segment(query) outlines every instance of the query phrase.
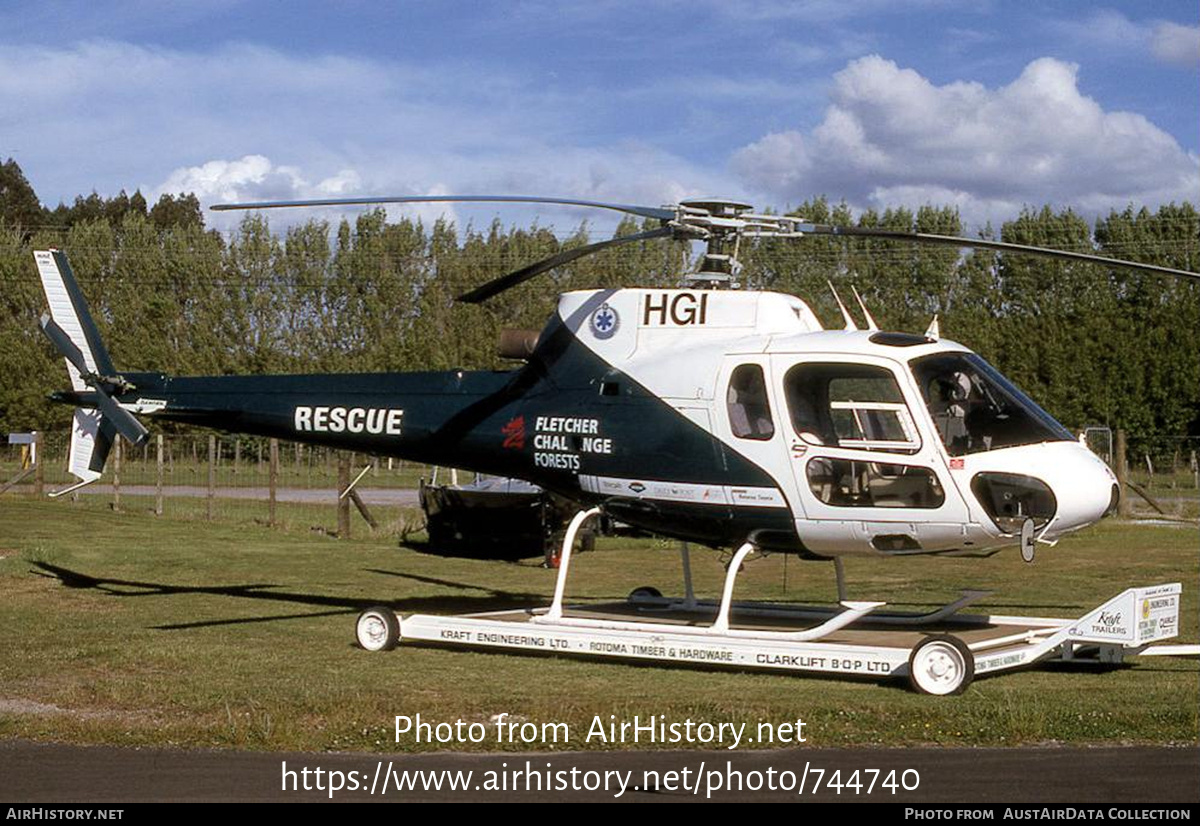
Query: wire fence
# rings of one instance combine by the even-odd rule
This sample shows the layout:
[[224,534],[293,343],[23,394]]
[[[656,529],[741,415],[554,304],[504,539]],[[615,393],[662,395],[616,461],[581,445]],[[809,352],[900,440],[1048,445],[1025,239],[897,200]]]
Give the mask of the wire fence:
[[[271,439],[197,433],[154,435],[143,447],[113,446],[103,478],[62,497],[72,506],[151,514],[164,518],[269,525],[282,530],[331,534],[372,533],[403,538],[424,528],[417,494],[421,479],[431,479],[435,469],[423,464],[278,440],[272,462]],[[1135,515],[1153,514],[1194,519],[1200,516],[1200,437],[1177,438],[1177,447],[1167,460],[1129,451],[1126,457],[1129,502]],[[40,469],[33,466],[28,444],[0,444],[0,497],[35,496],[68,488],[78,481],[67,472],[68,433],[40,433]],[[1087,444],[1115,469],[1115,441],[1106,428],[1088,430]],[[357,503],[339,496],[353,480]]]
[[[167,518],[269,525],[285,530],[338,534],[353,526],[401,538],[424,527],[417,494],[421,478],[430,478],[433,469],[423,464],[278,440],[273,452],[270,438],[200,434],[155,435],[140,448],[118,441],[109,456],[103,478],[62,497],[75,506],[147,513]],[[13,444],[0,445],[0,489],[16,480],[1,496],[34,495],[64,490],[79,481],[66,471],[70,437],[65,433],[40,433],[40,472],[32,465],[29,445]],[[339,495],[361,474],[353,488],[359,504]],[[350,526],[344,520],[351,509],[364,515],[353,514]],[[368,528],[368,515],[378,527]]]

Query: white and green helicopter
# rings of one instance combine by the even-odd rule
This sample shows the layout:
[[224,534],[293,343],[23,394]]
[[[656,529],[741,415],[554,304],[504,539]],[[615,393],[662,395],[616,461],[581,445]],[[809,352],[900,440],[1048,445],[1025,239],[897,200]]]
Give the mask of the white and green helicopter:
[[546,203],[609,209],[660,222],[658,227],[565,251],[489,282],[459,298],[476,303],[574,259],[612,246],[662,237],[708,242],[702,265],[681,289],[625,288],[568,292],[514,370],[262,376],[173,377],[153,372],[117,372],[104,348],[62,251],[35,254],[51,310],[41,326],[67,361],[73,388],[55,398],[77,406],[69,466],[83,484],[98,477],[116,433],[137,444],[147,435],[138,415],[522,478],[649,532],[712,546],[749,547],[827,560],[853,555],[904,555],[986,551],[1019,544],[1030,559],[1034,545],[1093,524],[1116,507],[1119,491],[1109,467],[999,372],[963,345],[939,337],[935,324],[923,335],[879,330],[866,312],[867,329],[858,329],[843,305],[846,329],[826,330],[803,299],[779,293],[730,289],[739,244],[750,238],[863,237],[1057,257],[1194,278],[1197,273],[1071,252],[949,236],[815,224],[796,217],[752,214],[750,204],[712,199],[648,207],[565,199],[506,196],[425,196],[228,204],[218,210],[429,202]]
[[[82,485],[98,478],[117,434],[138,445],[148,436],[137,415],[522,478],[584,506],[567,528],[553,603],[546,609],[461,617],[415,615],[400,619],[389,605],[365,610],[356,623],[357,640],[367,650],[390,648],[402,638],[428,642],[875,676],[907,675],[919,691],[942,695],[964,690],[975,674],[1018,668],[1055,654],[1072,659],[1085,643],[1111,659],[1177,633],[1179,584],[1129,590],[1078,621],[965,616],[966,638],[938,632],[917,641],[887,642],[851,627],[860,621],[937,630],[984,592],[970,591],[932,614],[881,615],[878,603],[846,600],[843,558],[856,555],[985,554],[1013,545],[1031,562],[1037,545],[1093,524],[1115,509],[1121,492],[1110,469],[1058,422],[970,349],[939,337],[936,322],[923,335],[880,331],[863,305],[867,329],[859,329],[839,299],[846,327],[826,331],[803,299],[779,293],[730,289],[743,239],[851,236],[1040,255],[1194,278],[1200,274],[1079,253],[946,236],[816,224],[794,217],[752,214],[750,205],[712,199],[651,208],[567,199],[497,196],[431,196],[221,205],[217,209],[471,201],[562,204],[615,210],[659,222],[659,227],[568,250],[484,284],[459,299],[476,303],[579,257],[620,244],[665,238],[707,242],[703,264],[680,289],[624,288],[567,292],[541,332],[516,341],[523,364],[513,370],[301,375],[181,377],[115,370],[62,251],[35,253],[50,309],[41,326],[66,361],[73,388],[53,397],[76,406],[69,464]],[[643,617],[572,615],[563,602],[572,544],[583,521],[603,513],[647,531],[682,540],[686,598],[670,600],[650,589],[631,594],[633,610],[707,612],[706,617],[661,622]],[[801,622],[788,630],[731,626],[732,594],[743,560],[758,550],[835,562],[840,608],[832,612],[784,606],[739,606],[738,611]],[[729,564],[720,603],[701,603],[692,592],[687,542],[738,549]]]

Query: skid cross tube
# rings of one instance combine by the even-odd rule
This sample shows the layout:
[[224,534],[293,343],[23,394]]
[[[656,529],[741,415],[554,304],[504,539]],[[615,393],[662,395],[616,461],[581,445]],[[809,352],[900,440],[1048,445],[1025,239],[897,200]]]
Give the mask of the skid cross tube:
[[729,617],[733,591],[737,575],[744,561],[749,554],[757,549],[752,542],[747,541],[736,552],[727,569],[721,601],[716,619],[711,628],[716,634],[729,631]]
[[586,521],[599,515],[602,511],[598,506],[590,509],[578,512],[571,521],[564,537],[560,555],[558,574],[553,602],[543,618],[551,621],[561,619],[563,614],[563,602],[566,581],[570,564],[572,547],[578,532]]

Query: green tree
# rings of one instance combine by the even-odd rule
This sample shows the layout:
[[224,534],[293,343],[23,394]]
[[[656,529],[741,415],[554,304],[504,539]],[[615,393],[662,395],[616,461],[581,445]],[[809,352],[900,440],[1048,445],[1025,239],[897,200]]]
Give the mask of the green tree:
[[28,232],[47,222],[45,211],[17,162],[10,157],[6,162],[0,165],[0,223]]

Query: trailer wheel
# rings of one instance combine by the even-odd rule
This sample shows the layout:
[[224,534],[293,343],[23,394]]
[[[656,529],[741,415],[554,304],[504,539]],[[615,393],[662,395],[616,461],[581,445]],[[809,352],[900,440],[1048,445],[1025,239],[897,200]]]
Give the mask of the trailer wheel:
[[932,695],[948,695],[962,693],[972,681],[974,674],[974,657],[965,643],[959,638],[949,635],[934,635],[927,637],[914,647],[909,659],[909,674],[912,685],[919,692]]
[[379,606],[361,612],[356,623],[356,640],[362,648],[369,651],[379,651],[390,650],[396,647],[400,636],[399,622],[395,614],[390,608]]
[[628,599],[631,602],[640,600],[651,599],[662,599],[662,593],[656,588],[652,586],[641,586],[630,592]]

